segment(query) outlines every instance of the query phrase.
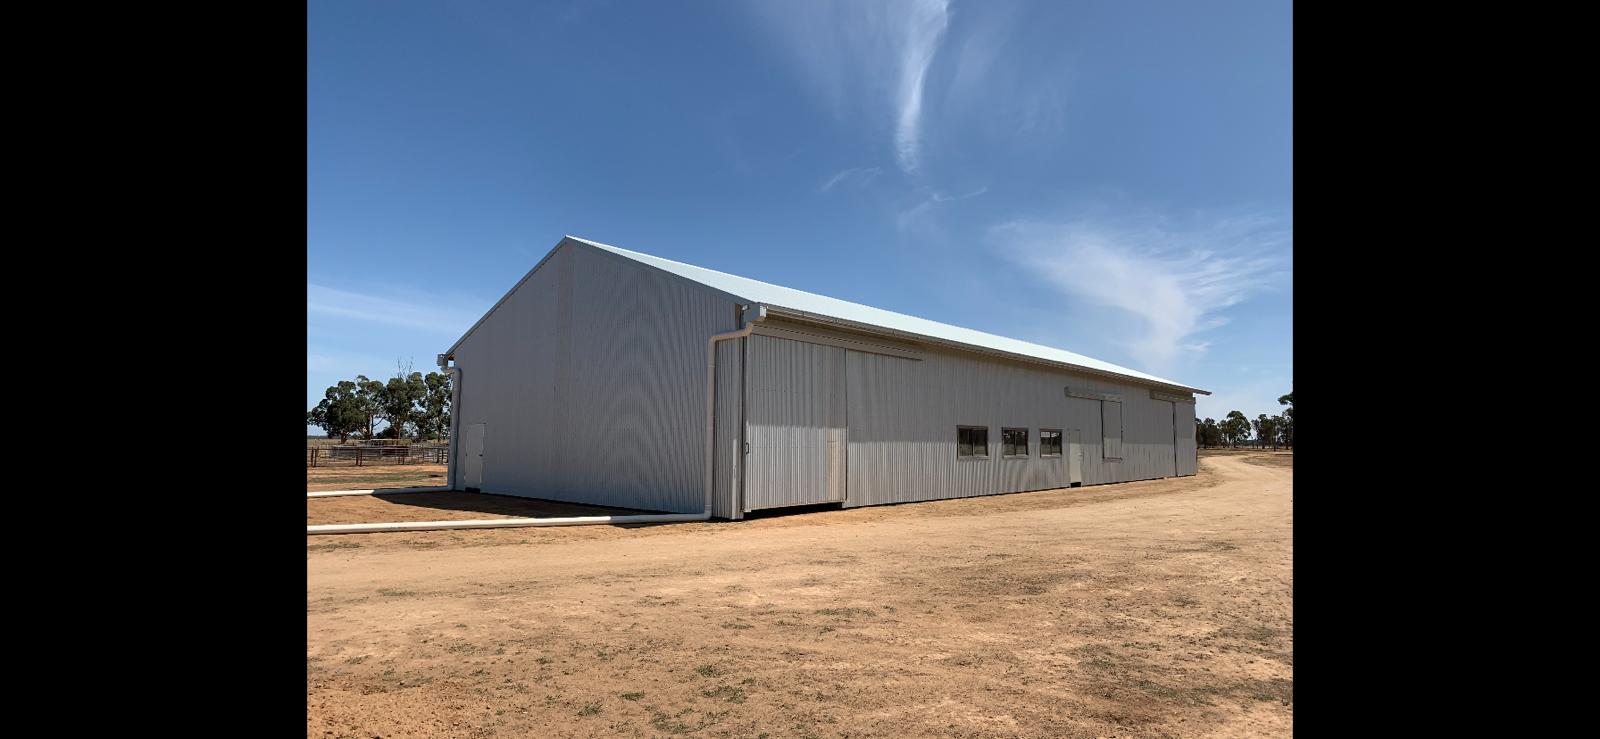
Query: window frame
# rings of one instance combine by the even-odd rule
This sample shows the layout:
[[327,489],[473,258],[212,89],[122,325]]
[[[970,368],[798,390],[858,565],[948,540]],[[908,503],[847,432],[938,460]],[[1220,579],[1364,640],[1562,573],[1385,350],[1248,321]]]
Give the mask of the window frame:
[[[1064,429],[1053,429],[1039,428],[1040,440],[1040,458],[1059,458],[1064,456]],[[1055,434],[1056,445],[1055,443],[1056,452],[1052,453],[1045,453],[1044,434],[1051,433]]]
[[[1031,433],[1028,427],[1001,427],[1001,456],[1005,459],[1026,459],[1031,458]],[[1006,438],[1007,432],[1021,432],[1023,436],[1022,453],[1018,454],[1006,453],[1007,443]]]
[[[957,436],[956,455],[958,460],[986,460],[990,459],[989,449],[987,441],[987,433],[989,429],[987,426],[971,425],[965,425],[957,424]],[[982,432],[982,454],[972,453],[977,447],[976,443],[967,443],[962,440],[963,432]],[[969,450],[968,454],[963,454],[962,449],[965,442]]]

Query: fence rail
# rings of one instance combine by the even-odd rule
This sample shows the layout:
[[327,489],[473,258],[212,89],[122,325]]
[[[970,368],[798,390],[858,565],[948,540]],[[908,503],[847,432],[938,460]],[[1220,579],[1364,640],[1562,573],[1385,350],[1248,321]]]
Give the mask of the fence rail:
[[398,446],[394,447],[346,446],[307,447],[307,468],[343,466],[365,466],[419,464],[447,464],[449,446]]

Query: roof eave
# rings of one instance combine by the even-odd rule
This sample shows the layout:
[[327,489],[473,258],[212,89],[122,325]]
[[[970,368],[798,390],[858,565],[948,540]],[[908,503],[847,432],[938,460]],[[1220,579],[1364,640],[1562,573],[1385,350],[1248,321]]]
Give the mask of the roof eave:
[[1068,369],[1073,371],[1161,389],[1205,395],[1211,395],[1210,391],[1172,383],[1165,383],[1070,363],[1062,362],[955,341],[927,335],[858,322],[771,304],[762,304],[776,317],[841,327],[858,332],[939,345],[976,353],[1007,358],[1028,363]]

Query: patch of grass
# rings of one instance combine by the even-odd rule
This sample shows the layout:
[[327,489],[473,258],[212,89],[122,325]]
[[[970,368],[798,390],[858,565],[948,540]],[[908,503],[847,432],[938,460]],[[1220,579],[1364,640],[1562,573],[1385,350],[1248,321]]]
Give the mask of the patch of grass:
[[695,672],[705,677],[715,677],[723,674],[723,672],[715,666],[710,664],[695,667]]
[[692,713],[692,709],[686,709],[673,716],[669,716],[665,713],[658,710],[654,711],[650,723],[652,727],[660,731],[675,735],[689,733],[703,727],[696,727],[692,728],[680,720],[682,716]]
[[1186,705],[1212,705],[1212,703],[1203,696],[1204,690],[1184,690],[1160,684],[1147,679],[1139,679],[1133,682],[1134,686],[1151,695],[1170,701]]
[[1246,685],[1247,693],[1252,699],[1265,702],[1275,701],[1287,706],[1292,704],[1292,698],[1293,684],[1291,680],[1278,678],[1266,681],[1252,681]]
[[748,629],[752,628],[752,625],[740,622],[727,622],[722,624],[722,628],[740,630]]
[[641,692],[620,693],[620,697],[625,700],[632,701],[637,701],[643,698],[645,694]]
[[876,613],[870,609],[846,607],[848,608],[832,608],[820,609],[814,612],[820,615],[834,616],[848,618],[860,616],[863,617],[875,617]]
[[743,689],[724,685],[722,685],[712,690],[702,691],[701,695],[710,698],[722,698],[731,703],[743,703],[746,699],[746,693]]
[[542,656],[537,658],[536,662],[542,665],[546,664],[550,664],[553,660],[548,657]]
[[312,544],[307,547],[309,551],[327,551],[343,549],[350,549],[361,548],[362,544],[354,542],[332,542],[328,543]]
[[406,590],[402,589],[385,587],[378,590],[378,594],[388,597],[403,597],[416,595],[415,591]]
[[579,711],[577,715],[582,716],[590,716],[600,714],[602,709],[600,703],[592,703],[584,705]]

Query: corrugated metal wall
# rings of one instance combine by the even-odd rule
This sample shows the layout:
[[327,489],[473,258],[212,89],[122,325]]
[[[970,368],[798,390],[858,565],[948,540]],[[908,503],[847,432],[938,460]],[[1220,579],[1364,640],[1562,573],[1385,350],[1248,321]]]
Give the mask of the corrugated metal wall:
[[461,343],[454,355],[462,371],[460,424],[485,423],[483,489],[489,492],[676,512],[700,512],[704,505],[706,341],[711,334],[736,329],[733,302],[717,292],[598,249],[565,243]]
[[[1194,473],[1193,404],[1154,400],[1144,386],[927,346],[913,358],[761,336],[721,343],[718,350],[714,516],[737,517],[746,508],[805,503],[829,497],[842,473],[848,507],[1054,488],[1068,485],[1068,459],[1039,457],[1039,428],[1075,430],[1082,447],[1084,485]],[[482,489],[490,492],[674,512],[699,512],[704,500],[705,344],[711,334],[737,329],[733,297],[597,249],[565,242],[456,348],[455,359],[462,372],[459,428],[485,424]],[[1122,460],[1103,456],[1102,401],[1065,395],[1068,385],[1078,390],[1123,397]],[[778,459],[773,450],[788,449],[789,462],[750,470],[750,490],[740,491],[740,397],[746,401],[747,440],[766,449],[761,459]],[[991,456],[985,460],[957,460],[955,428],[962,424],[988,427]],[[1004,459],[999,452],[1001,427],[1028,427],[1031,454],[1025,459]],[[845,453],[829,455],[829,443],[838,443]]]
[[1174,403],[1175,415],[1175,434],[1177,441],[1177,474],[1185,476],[1197,474],[1197,454],[1195,432],[1195,403]]
[[741,380],[741,361],[744,339],[734,339],[720,342],[717,349],[716,443],[715,459],[716,490],[712,515],[722,518],[735,518],[742,512],[734,507],[736,481],[739,476],[739,463],[742,458],[740,428],[742,403]]
[[[1151,400],[1147,388],[1052,369],[929,348],[921,361],[849,351],[846,360],[849,436],[847,507],[1066,487],[1069,469],[1066,458],[1041,458],[1038,453],[1039,428],[1076,429],[1083,448],[1085,485],[1173,476],[1175,472],[1171,402]],[[1121,461],[1104,458],[1101,401],[1065,396],[1065,386],[1081,390],[1122,396]],[[956,426],[979,425],[989,428],[990,456],[985,460],[956,458]],[[1000,455],[1000,428],[1026,426],[1030,431],[1030,456],[1026,459],[1006,459]]]
[[758,335],[747,338],[746,411],[749,454],[745,456],[747,489],[742,508],[749,510],[840,501],[845,498],[846,430],[845,348]]
[[1122,441],[1124,418],[1122,401],[1101,400],[1101,407],[1103,446],[1103,453],[1106,458],[1117,459],[1123,458]]

